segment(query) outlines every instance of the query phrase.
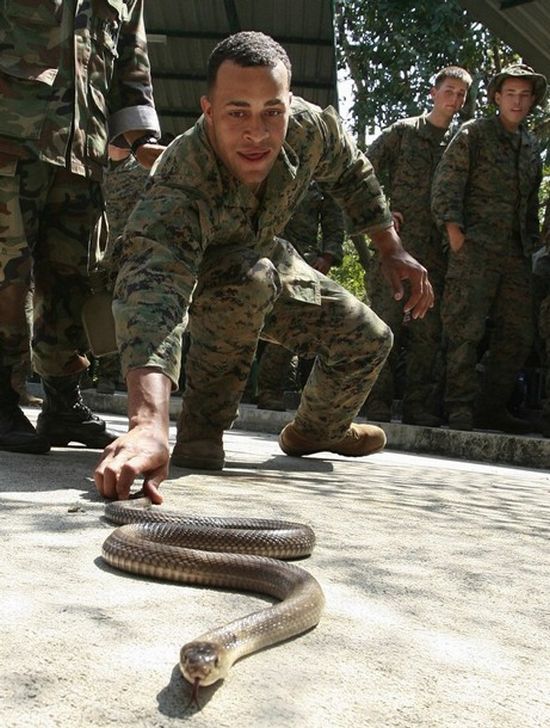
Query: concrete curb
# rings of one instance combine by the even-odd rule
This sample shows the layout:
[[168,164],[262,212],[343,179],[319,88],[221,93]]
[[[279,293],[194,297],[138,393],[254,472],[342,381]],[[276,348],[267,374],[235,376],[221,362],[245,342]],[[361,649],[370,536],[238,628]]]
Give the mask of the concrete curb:
[[[424,453],[445,457],[542,469],[550,468],[550,440],[539,436],[518,436],[482,431],[465,432],[444,428],[434,428],[405,425],[397,422],[385,423],[380,423],[387,435],[389,449],[414,453]],[[243,404],[239,408],[239,416],[232,428],[242,430],[278,434],[284,425],[292,419],[293,412],[278,412],[266,410],[260,410],[254,405]],[[127,411],[127,394],[118,392],[113,395],[100,394],[91,389],[83,391],[83,396],[87,404],[95,411],[125,415]],[[177,419],[181,406],[181,398],[174,395],[171,399],[170,414],[172,419]]]

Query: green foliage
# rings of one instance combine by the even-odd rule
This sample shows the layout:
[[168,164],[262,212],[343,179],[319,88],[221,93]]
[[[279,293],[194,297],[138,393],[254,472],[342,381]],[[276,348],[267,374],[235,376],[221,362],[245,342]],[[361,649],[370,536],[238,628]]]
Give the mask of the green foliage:
[[355,247],[349,239],[346,239],[344,243],[344,258],[341,266],[331,269],[330,273],[330,277],[335,280],[354,295],[360,300],[365,300],[364,270],[359,260]]
[[421,109],[429,107],[428,95],[434,73],[448,65],[459,65],[468,69],[474,79],[470,102],[464,109],[465,118],[473,116],[476,96],[495,72],[519,57],[481,25],[472,21],[456,0],[336,0],[336,17],[338,60],[340,68],[348,67],[355,85],[355,98],[352,110],[356,135],[360,144],[376,127],[382,128],[400,118],[417,114]]

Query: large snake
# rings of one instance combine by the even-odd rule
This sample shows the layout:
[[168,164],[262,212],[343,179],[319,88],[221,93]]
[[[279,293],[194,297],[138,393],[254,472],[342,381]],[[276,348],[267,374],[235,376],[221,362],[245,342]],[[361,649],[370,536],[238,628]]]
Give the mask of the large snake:
[[279,560],[297,558],[309,555],[314,547],[315,535],[307,525],[275,520],[188,516],[151,505],[147,498],[133,501],[113,502],[106,505],[105,511],[107,519],[122,525],[110,534],[103,544],[102,558],[116,568],[133,573],[185,583],[235,588],[269,595],[278,599],[278,603],[206,632],[181,648],[179,665],[183,676],[193,686],[192,699],[198,706],[198,689],[224,678],[235,661],[244,656],[304,632],[318,623],[324,606],[324,595],[318,582],[305,570]]

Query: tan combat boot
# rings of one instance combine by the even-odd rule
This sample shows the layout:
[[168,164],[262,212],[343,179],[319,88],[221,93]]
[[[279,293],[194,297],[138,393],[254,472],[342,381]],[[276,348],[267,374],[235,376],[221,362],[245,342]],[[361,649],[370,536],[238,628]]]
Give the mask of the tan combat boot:
[[183,413],[178,417],[176,443],[172,451],[171,462],[174,466],[192,469],[209,470],[222,470],[225,463],[225,456],[223,446],[223,431],[217,431],[213,429],[199,426],[184,421]]
[[292,456],[301,456],[321,452],[330,452],[351,457],[358,457],[372,454],[383,449],[387,440],[384,431],[375,425],[365,424],[356,424],[352,423],[342,438],[338,440],[321,441],[300,433],[296,428],[294,422],[291,422],[284,427],[279,436],[279,445],[286,454]]

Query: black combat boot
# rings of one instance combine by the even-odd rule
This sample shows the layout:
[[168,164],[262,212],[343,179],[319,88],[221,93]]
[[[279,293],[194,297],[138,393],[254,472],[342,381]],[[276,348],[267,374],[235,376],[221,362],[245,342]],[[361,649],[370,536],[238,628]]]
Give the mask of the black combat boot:
[[42,436],[38,434],[19,406],[19,396],[11,386],[11,367],[0,366],[0,450],[25,453],[40,454],[48,452],[50,448],[49,442]]
[[37,422],[37,432],[48,440],[52,446],[65,446],[71,441],[81,443],[90,448],[103,448],[117,438],[116,434],[107,430],[105,422],[95,415],[85,404],[82,399],[79,386],[80,374],[58,377],[42,377],[45,396],[43,407]]

